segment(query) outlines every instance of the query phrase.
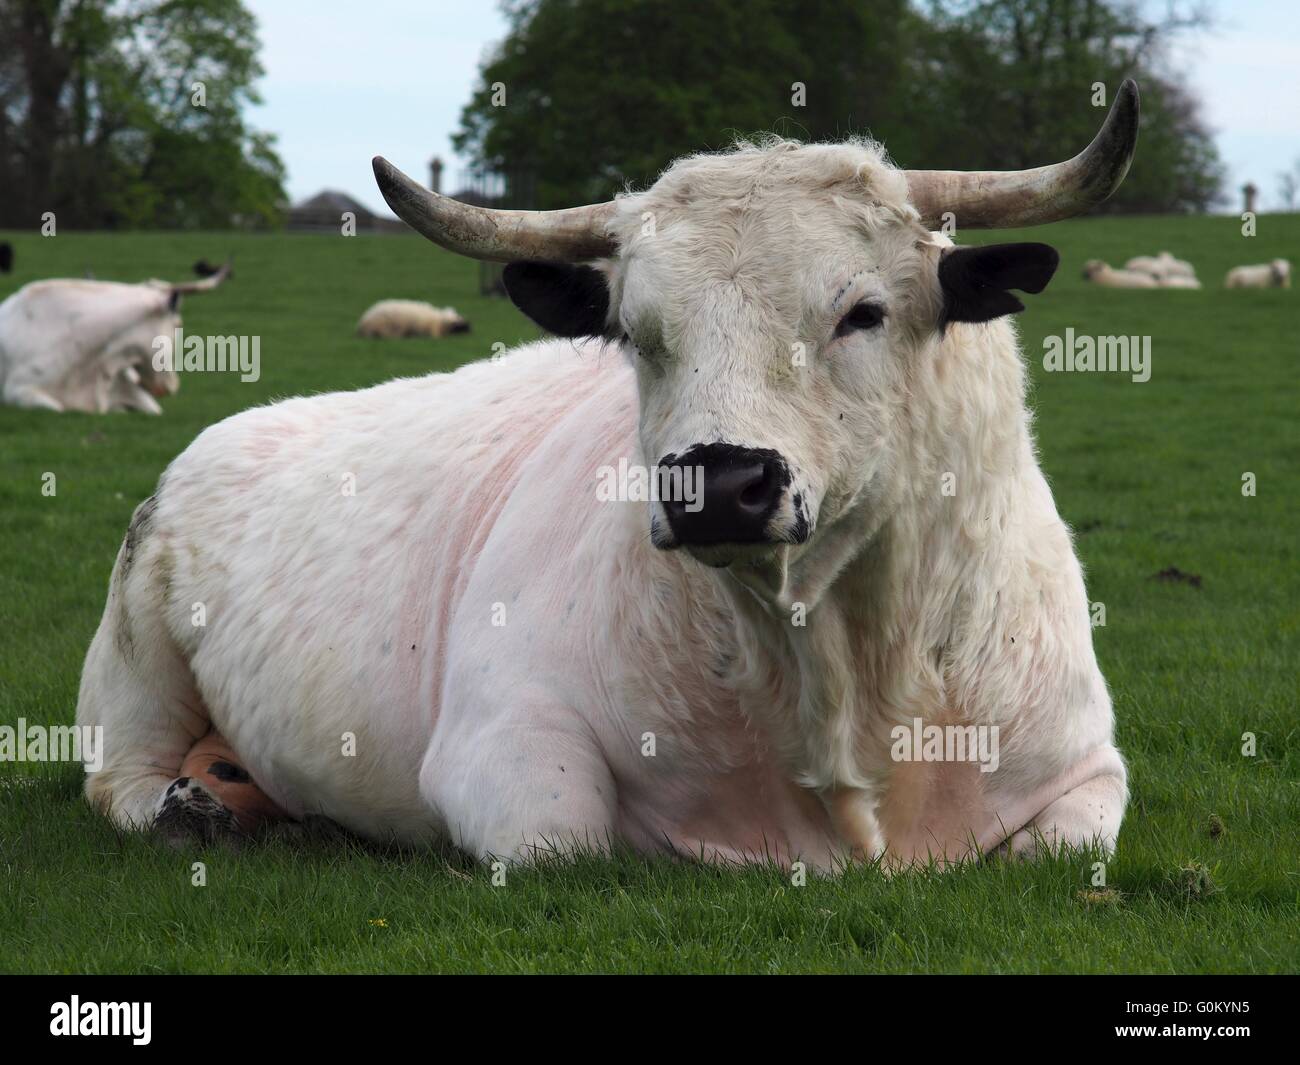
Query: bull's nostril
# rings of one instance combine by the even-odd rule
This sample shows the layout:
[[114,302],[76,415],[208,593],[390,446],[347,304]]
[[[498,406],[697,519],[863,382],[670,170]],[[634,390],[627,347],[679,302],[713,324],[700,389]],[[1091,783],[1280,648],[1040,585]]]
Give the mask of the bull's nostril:
[[764,507],[770,503],[773,478],[773,471],[768,467],[762,467],[756,478],[752,479],[742,490],[739,499],[741,505],[749,508]]

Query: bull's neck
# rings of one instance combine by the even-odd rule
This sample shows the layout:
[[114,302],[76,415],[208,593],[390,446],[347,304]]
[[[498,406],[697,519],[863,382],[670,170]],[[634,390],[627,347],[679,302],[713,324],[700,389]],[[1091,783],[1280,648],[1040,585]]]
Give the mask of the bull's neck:
[[946,362],[942,345],[925,376],[913,383],[914,406],[898,416],[898,466],[891,474],[892,490],[871,493],[874,504],[857,508],[820,533],[803,557],[792,558],[767,588],[752,583],[748,592],[727,575],[737,606],[738,638],[750,658],[772,661],[791,699],[783,703],[768,693],[751,700],[755,713],[766,714],[772,738],[802,782],[823,791],[874,786],[869,754],[884,748],[861,739],[870,722],[888,714],[921,716],[944,712],[952,698],[947,662],[964,660],[961,642],[986,638],[991,609],[1011,606],[1014,575],[1023,571],[1032,515],[1039,518],[1047,489],[1037,468],[1022,391],[1023,375],[1013,338],[1004,325],[968,342]]

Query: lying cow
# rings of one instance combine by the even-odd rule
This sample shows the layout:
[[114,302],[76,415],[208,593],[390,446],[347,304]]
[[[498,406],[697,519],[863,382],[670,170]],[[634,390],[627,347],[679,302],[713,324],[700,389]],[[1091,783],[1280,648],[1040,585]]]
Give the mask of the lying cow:
[[1082,275],[1084,279],[1102,287],[1121,288],[1160,288],[1158,281],[1149,274],[1142,272],[1116,269],[1101,260],[1093,259],[1085,263]]
[[1125,263],[1124,267],[1126,271],[1148,274],[1164,287],[1200,287],[1199,283],[1194,286],[1167,283],[1176,279],[1196,281],[1195,269],[1189,262],[1178,259],[1167,251],[1161,251],[1155,256],[1140,256],[1132,258]]
[[438,308],[426,302],[391,299],[375,303],[362,316],[355,331],[357,336],[384,339],[418,337],[440,338],[449,335],[469,332],[470,324],[452,307]]
[[1274,287],[1291,288],[1291,270],[1289,261],[1284,259],[1274,259],[1271,263],[1239,266],[1232,269],[1225,276],[1224,284],[1225,288],[1263,288]]
[[[356,392],[303,397],[243,412],[206,430],[167,470],[128,528],[81,681],[77,722],[104,726],[104,770],[87,776],[86,796],[122,827],[207,830],[261,819],[248,787],[293,819],[320,814],[364,836],[415,841],[446,837],[473,854],[516,859],[625,842],[640,849],[715,859],[836,862],[848,855],[897,863],[1069,845],[1113,847],[1126,801],[1126,768],[1114,745],[1111,701],[1095,659],[1082,572],[1035,453],[1012,314],[1050,281],[1058,255],[1042,243],[957,247],[930,231],[950,211],[963,227],[1026,226],[1079,214],[1107,197],[1126,174],[1137,136],[1137,89],[1125,83],[1097,140],[1075,160],[1030,172],[899,171],[870,143],[800,145],[782,140],[679,160],[649,190],[590,207],[544,213],[491,211],[434,195],[377,158],[379,185],[398,216],[449,250],[502,262],[513,301],[558,338],[528,345],[501,359]],[[597,486],[629,463],[666,469],[668,490],[648,505],[601,501]],[[244,797],[222,802],[233,769]]]
[[135,284],[89,280],[60,279],[31,282],[0,304],[0,396],[6,404],[22,407],[95,413],[132,410],[161,414],[157,399],[177,392],[180,379],[173,369],[154,369],[155,339],[170,336],[181,325],[180,304],[183,295],[210,291],[220,285],[227,273],[221,272],[205,280],[176,284],[153,280]]

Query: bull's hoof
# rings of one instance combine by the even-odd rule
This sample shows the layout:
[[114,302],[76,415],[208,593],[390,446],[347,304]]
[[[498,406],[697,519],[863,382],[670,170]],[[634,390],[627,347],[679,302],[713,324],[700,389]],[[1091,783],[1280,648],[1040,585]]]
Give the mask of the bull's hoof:
[[180,776],[170,784],[159,801],[153,824],[153,830],[174,847],[194,842],[210,843],[222,838],[236,838],[241,834],[234,814],[195,779]]

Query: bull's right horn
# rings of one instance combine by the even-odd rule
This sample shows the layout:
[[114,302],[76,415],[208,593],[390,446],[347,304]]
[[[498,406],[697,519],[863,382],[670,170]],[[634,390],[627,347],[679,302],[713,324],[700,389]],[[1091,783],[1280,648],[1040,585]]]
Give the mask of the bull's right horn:
[[578,262],[602,258],[613,254],[617,245],[605,228],[614,206],[610,202],[555,211],[500,210],[474,206],[433,192],[418,184],[382,157],[376,156],[372,162],[377,182],[386,202],[404,222],[433,242],[449,250],[474,259],[503,262],[522,260]]
[[1081,214],[1107,199],[1125,178],[1136,148],[1139,120],[1138,85],[1131,79],[1124,80],[1101,129],[1089,146],[1071,160],[1023,171],[906,171],[910,196],[925,225],[938,228],[950,212],[959,228],[1009,228],[1049,223]]

